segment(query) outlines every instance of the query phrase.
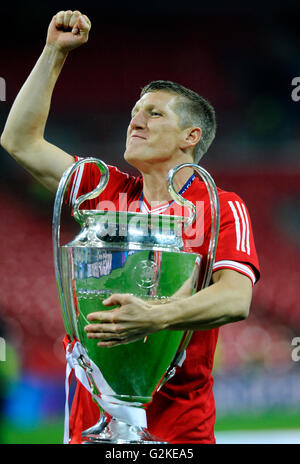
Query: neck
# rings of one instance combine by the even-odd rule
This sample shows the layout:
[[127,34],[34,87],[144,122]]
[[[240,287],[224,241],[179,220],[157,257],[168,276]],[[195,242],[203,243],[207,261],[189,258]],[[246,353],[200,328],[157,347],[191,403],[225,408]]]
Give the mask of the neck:
[[[143,194],[149,204],[153,207],[157,205],[169,202],[172,198],[168,190],[168,183],[167,181],[168,173],[171,167],[163,171],[159,171],[155,170],[146,173],[142,173],[143,179]],[[183,168],[176,174],[173,180],[173,186],[178,193],[192,175],[194,170],[191,168]]]

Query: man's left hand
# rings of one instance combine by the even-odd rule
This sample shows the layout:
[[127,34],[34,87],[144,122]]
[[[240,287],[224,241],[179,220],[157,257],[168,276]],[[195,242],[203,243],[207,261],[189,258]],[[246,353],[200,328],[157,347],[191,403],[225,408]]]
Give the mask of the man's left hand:
[[[84,328],[89,339],[99,339],[98,347],[110,347],[122,344],[130,343],[144,338],[148,335],[164,328],[160,315],[162,315],[161,306],[155,306],[148,303],[141,299],[129,294],[114,294],[102,302],[104,306],[117,306],[119,307],[106,311],[100,311],[88,314],[87,318],[91,323]],[[160,307],[160,311],[157,309]]]

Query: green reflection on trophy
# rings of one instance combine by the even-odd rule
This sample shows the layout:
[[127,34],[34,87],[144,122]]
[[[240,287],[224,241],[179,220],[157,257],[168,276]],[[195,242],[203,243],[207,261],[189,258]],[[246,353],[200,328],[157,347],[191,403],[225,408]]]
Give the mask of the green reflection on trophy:
[[[97,197],[104,191],[109,179],[109,171],[104,162],[95,158],[86,158],[72,165],[63,175],[56,194],[53,217],[53,238],[54,260],[58,290],[65,328],[71,340],[80,346],[77,361],[89,386],[92,397],[99,405],[100,419],[94,426],[84,432],[83,436],[86,443],[161,443],[160,439],[150,435],[147,429],[145,407],[150,402],[155,392],[176,372],[176,368],[184,361],[185,350],[192,335],[191,331],[162,331],[148,335],[146,339],[109,348],[98,347],[98,340],[87,339],[84,328],[89,323],[86,318],[89,313],[109,309],[101,302],[113,293],[129,293],[155,304],[161,304],[173,299],[189,296],[197,291],[202,258],[199,254],[183,252],[182,231],[194,222],[196,211],[195,207],[176,192],[173,185],[173,179],[178,170],[184,167],[194,167],[205,183],[209,194],[212,218],[210,244],[201,288],[209,286],[217,243],[219,226],[219,205],[216,187],[209,174],[197,165],[191,164],[180,165],[169,173],[168,184],[170,192],[176,203],[189,208],[190,213],[188,217],[147,214],[118,211],[84,210],[79,207],[85,201]],[[96,163],[101,173],[100,181],[96,189],[77,199],[73,209],[73,216],[81,225],[81,232],[68,244],[60,245],[60,222],[62,206],[69,181],[78,167],[86,163]]]

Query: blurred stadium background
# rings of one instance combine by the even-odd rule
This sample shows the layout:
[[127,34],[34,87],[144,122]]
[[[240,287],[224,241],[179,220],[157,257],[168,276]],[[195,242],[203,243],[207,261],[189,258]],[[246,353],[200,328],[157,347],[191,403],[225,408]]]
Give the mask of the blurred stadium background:
[[[262,273],[261,281],[255,286],[251,314],[247,320],[221,328],[214,371],[217,414],[216,433],[218,443],[300,443],[300,363],[292,360],[292,339],[300,336],[300,267],[300,193],[300,102],[291,100],[292,79],[300,74],[299,2],[286,0],[277,5],[252,0],[249,5],[234,1],[221,4],[213,2],[152,2],[145,5],[135,1],[97,6],[92,2],[29,1],[23,6],[16,4],[11,12],[9,4],[2,6],[3,14],[0,75],[6,81],[6,101],[0,101],[0,132],[4,125],[11,105],[42,50],[50,18],[61,9],[79,9],[90,17],[93,26],[88,44],[70,54],[55,90],[45,137],[70,153],[97,157],[128,170],[122,158],[129,113],[142,86],[154,79],[173,80],[193,89],[209,99],[216,109],[218,122],[217,138],[202,162],[220,187],[237,192],[245,201],[250,211]],[[53,197],[39,185],[0,148],[0,209],[1,213],[0,268],[0,335],[6,342],[5,361],[0,360],[0,443],[61,443],[63,438],[64,390],[64,356],[62,347],[63,329],[54,276],[51,237]],[[65,230],[73,228],[66,217]]]

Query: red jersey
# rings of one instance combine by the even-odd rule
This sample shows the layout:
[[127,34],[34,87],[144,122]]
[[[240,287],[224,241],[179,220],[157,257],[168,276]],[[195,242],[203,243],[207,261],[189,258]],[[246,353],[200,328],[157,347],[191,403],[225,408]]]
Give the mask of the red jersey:
[[[171,443],[215,443],[214,431],[215,413],[212,372],[214,356],[219,328],[195,331],[186,350],[186,357],[181,367],[177,367],[175,376],[153,395],[153,400],[147,408],[148,431],[163,441]],[[254,242],[249,214],[243,201],[234,193],[218,189],[220,208],[220,226],[217,250],[213,271],[226,268],[235,270],[249,277],[253,285],[259,279],[260,271]],[[142,176],[134,177],[122,172],[115,167],[109,166],[110,177],[107,187],[98,198],[87,201],[81,206],[85,209],[109,208],[110,201],[117,210],[131,209],[135,204],[135,211],[149,211],[150,207],[143,195],[143,183]],[[205,268],[209,243],[211,222],[209,196],[205,185],[197,176],[192,176],[180,192],[183,197],[197,205],[197,211],[202,219],[196,225],[200,232],[196,238],[192,233],[183,235],[185,251],[195,252],[202,255]],[[73,401],[70,419],[70,431],[71,443],[80,443],[82,431],[95,424],[99,417],[99,409],[83,386],[78,382]],[[93,190],[99,182],[100,172],[95,164],[88,163],[79,167],[71,181],[68,194],[68,201],[72,205],[77,197]],[[155,208],[152,212],[166,214],[174,214],[175,206],[173,201]]]

